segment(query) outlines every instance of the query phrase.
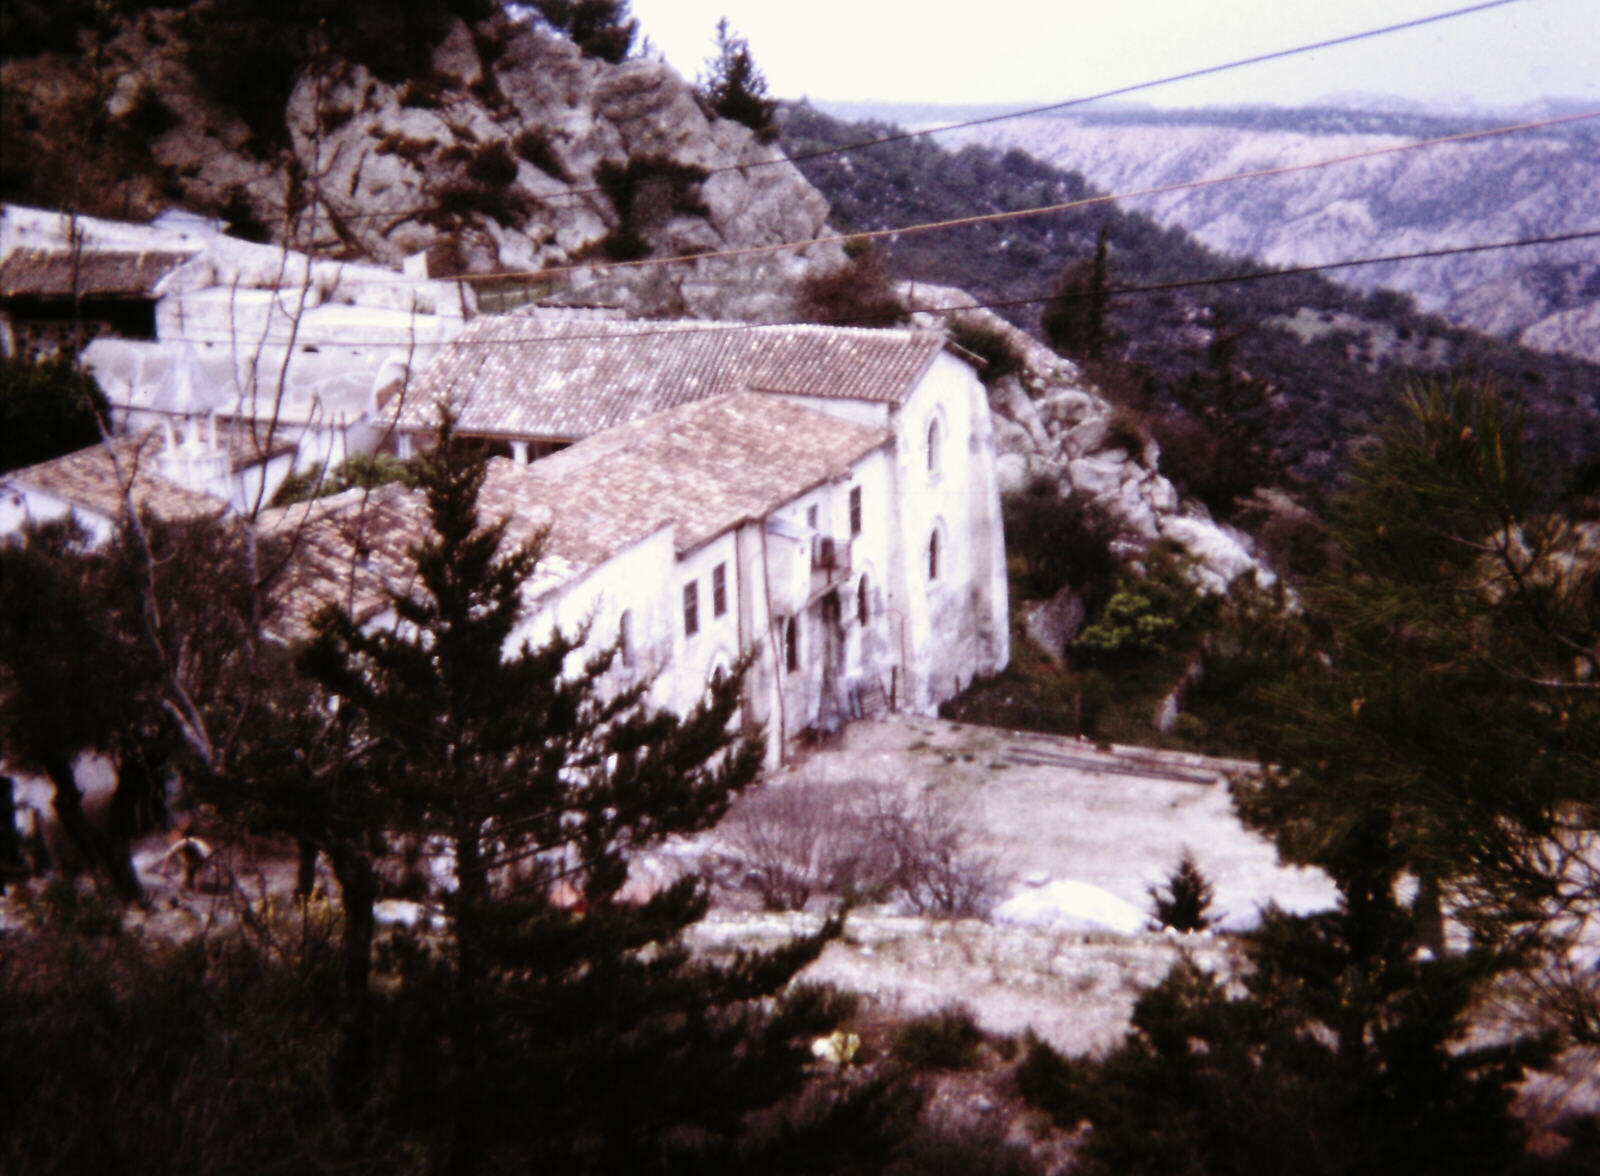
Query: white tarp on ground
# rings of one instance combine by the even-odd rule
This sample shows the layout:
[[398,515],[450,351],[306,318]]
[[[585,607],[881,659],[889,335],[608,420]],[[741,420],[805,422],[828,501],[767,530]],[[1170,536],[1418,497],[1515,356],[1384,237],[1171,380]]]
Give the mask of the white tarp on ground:
[[1100,887],[1069,879],[1057,879],[1021,890],[999,906],[992,915],[995,922],[1044,927],[1072,931],[1109,931],[1125,934],[1136,934],[1151,927],[1152,921],[1145,912]]

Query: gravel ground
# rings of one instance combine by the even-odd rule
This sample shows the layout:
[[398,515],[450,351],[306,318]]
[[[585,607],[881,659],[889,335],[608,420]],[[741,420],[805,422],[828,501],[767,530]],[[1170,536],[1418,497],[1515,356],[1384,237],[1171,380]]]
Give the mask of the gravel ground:
[[[1131,749],[1113,758],[1073,740],[898,716],[848,727],[841,747],[810,752],[764,787],[814,780],[842,787],[890,782],[939,795],[966,816],[975,848],[994,859],[1006,897],[1060,878],[1088,883],[1144,910],[1152,908],[1147,887],[1162,884],[1186,848],[1214,884],[1223,930],[1249,927],[1268,900],[1298,912],[1326,908],[1337,898],[1333,886],[1321,872],[1279,866],[1273,846],[1235,819],[1222,775],[1232,764],[1189,756],[1163,756],[1153,762]],[[916,1014],[957,1002],[967,1004],[985,1027],[1000,1034],[1032,1030],[1066,1052],[1104,1050],[1122,1037],[1138,991],[1155,982],[1186,952],[1204,967],[1228,974],[1238,953],[1231,937],[1147,932],[1135,934],[1005,925],[977,920],[930,920],[879,907],[854,911],[843,940],[830,946],[805,976],[866,994],[887,1011]],[[708,950],[776,939],[816,925],[817,916],[752,914],[734,898],[718,907],[691,937]],[[687,858],[703,846],[678,848]]]

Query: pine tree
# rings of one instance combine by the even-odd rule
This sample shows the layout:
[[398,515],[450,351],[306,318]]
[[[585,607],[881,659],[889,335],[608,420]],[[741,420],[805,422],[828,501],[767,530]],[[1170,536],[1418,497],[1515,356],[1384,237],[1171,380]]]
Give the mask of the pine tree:
[[1562,927],[1563,903],[1600,904],[1600,864],[1570,844],[1574,829],[1593,828],[1600,815],[1600,674],[1600,561],[1582,528],[1562,512],[1542,506],[1520,457],[1521,421],[1489,386],[1414,387],[1405,394],[1403,415],[1359,464],[1354,489],[1335,506],[1334,529],[1343,557],[1307,594],[1314,618],[1332,637],[1325,654],[1275,694],[1279,718],[1264,758],[1283,767],[1243,794],[1245,813],[1273,832],[1287,855],[1328,868],[1350,895],[1387,896],[1402,872],[1418,878],[1424,907],[1444,890],[1480,942],[1537,950]]
[[[397,626],[366,632],[337,610],[323,615],[320,636],[301,661],[371,741],[361,773],[377,826],[449,846],[455,888],[444,900],[448,948],[443,957],[417,956],[406,979],[409,1000],[438,1000],[437,1049],[448,1058],[436,1138],[447,1136],[452,1170],[465,1173],[512,1161],[551,1171],[651,1171],[668,1164],[675,1148],[706,1154],[735,1148],[745,1111],[777,1101],[801,1082],[800,1057],[780,1025],[754,1015],[751,1002],[775,992],[837,932],[837,924],[771,953],[742,956],[726,969],[695,962],[675,940],[707,907],[705,884],[689,877],[639,904],[619,900],[631,855],[665,838],[709,827],[760,767],[760,743],[728,732],[740,698],[742,672],[713,683],[704,702],[682,718],[646,707],[643,684],[612,693],[602,681],[618,649],[589,650],[582,632],[508,648],[523,614],[522,586],[538,560],[538,543],[508,548],[505,521],[483,522],[475,506],[486,466],[452,454],[449,426],[420,472],[434,534],[413,552],[420,592],[394,598]],[[556,884],[581,898],[575,907],[553,902]]]
[[764,142],[772,141],[779,133],[774,120],[777,103],[767,97],[767,81],[753,61],[747,40],[732,31],[725,16],[719,20],[716,31],[716,53],[706,61],[705,73],[697,82],[697,91],[706,107],[718,117],[730,119],[749,127]]
[[615,64],[624,61],[632,48],[638,32],[638,22],[631,17],[629,0],[533,0],[533,6],[551,26],[567,34],[585,54]]
[[101,441],[101,423],[108,419],[109,407],[95,379],[64,356],[35,363],[23,357],[0,357],[0,473],[41,462]]
[[[1095,1127],[1078,1159],[1087,1172],[1498,1173],[1517,1169],[1526,1132],[1510,1105],[1524,1070],[1547,1062],[1559,1033],[1499,1033],[1491,1043],[1469,1032],[1485,992],[1566,957],[1567,934],[1600,903],[1600,871],[1591,836],[1600,815],[1600,734],[1598,554],[1582,528],[1541,505],[1519,461],[1520,423],[1491,387],[1412,387],[1403,414],[1361,460],[1353,487],[1332,512],[1343,558],[1305,592],[1307,645],[1293,647],[1266,699],[1269,722],[1258,724],[1265,775],[1235,788],[1243,815],[1274,835],[1285,858],[1325,869],[1340,890],[1338,909],[1306,917],[1269,910],[1247,944],[1252,966],[1240,996],[1185,963],[1139,1001],[1131,1038],[1101,1062],[1066,1062],[1037,1047],[1023,1075],[1032,1097],[1069,1124],[1088,1117]],[[1538,988],[1565,994],[1550,1028],[1592,1041],[1596,1025],[1592,977],[1564,988],[1538,970]],[[1439,899],[1474,932],[1469,943],[1426,942]]]

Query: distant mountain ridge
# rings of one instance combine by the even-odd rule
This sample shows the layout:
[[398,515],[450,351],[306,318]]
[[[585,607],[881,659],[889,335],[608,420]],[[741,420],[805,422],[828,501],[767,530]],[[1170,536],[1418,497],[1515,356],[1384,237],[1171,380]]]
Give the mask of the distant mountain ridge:
[[[1181,225],[1214,249],[1283,265],[1313,265],[1365,256],[1446,248],[1600,227],[1594,192],[1600,192],[1600,124],[1599,120],[1569,123],[1510,136],[1423,149],[1286,175],[1169,193],[1129,202],[1165,225]],[[1179,111],[1127,108],[1019,118],[938,136],[952,150],[966,142],[1019,149],[1063,168],[1081,172],[1093,185],[1111,192],[1135,191],[1346,155],[1420,139],[1503,125],[1506,119],[1348,109],[1252,108]],[[1458,255],[1340,270],[1336,279],[1363,289],[1390,288],[1412,293],[1424,310],[1549,351],[1600,360],[1600,240]]]
[[[1084,201],[1100,186],[1023,150],[989,144],[945,147],[934,137],[904,138],[841,154],[812,153],[894,137],[899,128],[881,122],[846,124],[802,103],[782,111],[783,145],[832,206],[832,222],[850,230],[891,230],[879,243],[888,271],[903,279],[960,287],[1042,339],[1040,309],[1057,288],[1064,266],[1088,264],[1102,228],[1107,232],[1110,286],[1156,289],[1109,297],[1104,362],[1089,372],[1133,411],[1179,425],[1163,430],[1161,467],[1182,489],[1199,494],[1209,477],[1208,505],[1225,516],[1240,488],[1216,474],[1246,467],[1251,450],[1301,485],[1332,486],[1344,475],[1346,449],[1369,435],[1393,408],[1395,387],[1419,373],[1489,378],[1526,406],[1535,447],[1552,470],[1573,469],[1600,454],[1600,364],[1556,351],[1539,352],[1417,310],[1410,299],[1382,288],[1366,294],[1315,272],[1242,283],[1229,278],[1263,268],[1258,259],[1209,249],[1179,225],[1163,226],[1146,213],[1103,202],[925,233],[892,234],[900,226]],[[1216,460],[1186,479],[1181,472],[1209,448]],[[1206,439],[1197,432],[1208,421],[1222,432]]]

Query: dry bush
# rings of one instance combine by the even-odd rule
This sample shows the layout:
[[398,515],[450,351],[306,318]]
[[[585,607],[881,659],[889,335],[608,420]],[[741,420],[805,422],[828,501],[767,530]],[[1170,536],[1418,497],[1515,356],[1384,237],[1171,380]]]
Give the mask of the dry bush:
[[850,824],[843,789],[828,787],[815,780],[798,779],[787,784],[756,789],[740,799],[723,825],[722,832],[745,861],[744,883],[756,891],[767,910],[797,910],[803,908],[814,894],[832,890],[849,838],[840,835]]
[[889,888],[904,903],[919,914],[947,917],[986,917],[999,897],[1001,884],[994,859],[972,850],[970,832],[961,808],[950,798],[925,793],[910,799],[899,789],[879,788],[867,798],[870,804],[868,839],[877,860],[887,862]]
[[907,313],[907,306],[896,290],[881,252],[869,243],[841,267],[803,279],[798,292],[800,315],[804,321],[828,324],[891,327],[903,321]]
[[754,890],[768,910],[801,910],[814,896],[827,895],[848,900],[895,898],[916,913],[946,917],[984,917],[998,897],[1001,885],[992,859],[971,850],[968,826],[959,807],[947,798],[909,795],[899,786],[859,781],[831,784],[807,777],[748,793],[734,808],[721,831],[743,860],[742,882]]

